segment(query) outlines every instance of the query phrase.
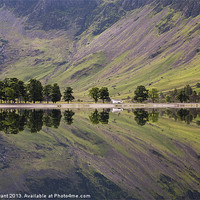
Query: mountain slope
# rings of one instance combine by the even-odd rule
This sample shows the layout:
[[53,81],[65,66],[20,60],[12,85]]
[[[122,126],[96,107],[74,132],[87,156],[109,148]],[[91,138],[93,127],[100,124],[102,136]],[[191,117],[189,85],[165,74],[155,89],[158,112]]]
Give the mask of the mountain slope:
[[200,40],[199,36],[200,28],[200,18],[199,14],[200,3],[196,0],[188,0],[183,2],[171,1],[134,1],[127,0],[111,1],[86,1],[82,0],[74,1],[43,1],[27,1],[25,5],[23,0],[15,1],[5,1],[1,0],[0,2],[3,7],[0,10],[0,36],[2,41],[8,41],[1,44],[0,56],[1,64],[1,73],[0,78],[15,76],[26,81],[33,77],[40,79],[44,84],[49,83],[57,82],[61,85],[62,89],[68,85],[74,87],[77,97],[81,97],[87,98],[88,94],[87,90],[94,86],[108,86],[112,96],[131,96],[137,85],[142,84],[149,87],[155,87],[164,91],[187,84],[195,85],[199,80],[200,71],[199,64],[199,59]]

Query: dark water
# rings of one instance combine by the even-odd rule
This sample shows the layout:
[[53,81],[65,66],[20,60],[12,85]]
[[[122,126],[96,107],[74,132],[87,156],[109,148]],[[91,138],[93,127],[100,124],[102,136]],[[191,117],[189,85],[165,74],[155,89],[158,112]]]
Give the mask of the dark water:
[[142,109],[128,110],[83,110],[0,110],[0,199],[8,199],[7,197],[15,199],[93,199],[188,199],[200,199],[200,109],[178,109],[146,110]]

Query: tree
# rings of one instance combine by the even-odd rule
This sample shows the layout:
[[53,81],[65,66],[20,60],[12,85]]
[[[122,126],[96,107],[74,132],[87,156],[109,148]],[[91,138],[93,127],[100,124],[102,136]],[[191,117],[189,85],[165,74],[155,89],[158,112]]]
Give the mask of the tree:
[[[12,100],[15,104],[15,100],[17,97],[18,99],[20,95],[19,90],[19,83],[18,85],[19,80],[16,78],[5,78],[3,82],[3,85],[0,86],[2,86],[4,91],[7,90],[8,93],[7,94],[7,97],[5,97],[5,93],[2,93],[3,97],[2,95],[2,99],[7,100]],[[11,96],[11,90],[9,89],[12,89],[12,94]],[[12,96],[12,99],[7,99],[11,97]],[[9,96],[8,94],[9,93],[10,93]],[[6,88],[8,89],[5,89]]]
[[175,87],[174,91],[170,91],[169,94],[170,97],[171,95],[171,103],[172,101],[175,102],[176,100],[176,96],[178,95],[178,91]]
[[134,93],[135,93],[134,100],[136,100],[138,102],[142,102],[146,100],[147,100],[148,96],[148,90],[144,87],[146,86],[141,86],[143,85],[139,86],[138,86]]
[[61,100],[61,95],[62,97],[60,90],[60,89],[57,83],[56,83],[52,86],[51,99],[54,104],[55,102],[56,104],[56,102]]
[[4,99],[4,93],[3,88],[4,90],[4,85],[3,81],[0,81],[0,99],[2,104],[2,100]]
[[200,83],[199,81],[196,85],[197,88],[200,88]]
[[154,104],[155,100],[158,100],[159,98],[159,94],[157,89],[153,88],[148,92],[150,93],[148,93],[150,98],[151,98]]
[[188,96],[191,96],[193,92],[193,91],[190,85],[188,85],[184,87],[185,94]]
[[67,87],[64,92],[64,97],[63,97],[66,102],[67,100],[68,104],[70,100],[71,101],[74,100],[74,96],[72,95],[73,91],[73,89],[71,87]]
[[5,88],[4,89],[5,99],[7,102],[7,99],[10,103],[11,99],[13,101],[15,101],[15,93],[14,89],[7,87]]
[[189,101],[189,97],[190,96],[186,95],[185,91],[180,91],[177,96],[177,98],[181,103],[186,102],[187,102],[188,99]]
[[25,98],[23,99],[25,100],[27,93],[26,87],[23,81],[19,80],[18,82],[19,92],[20,104],[21,102],[21,98]]
[[45,85],[43,89],[43,93],[45,100],[46,98],[47,103],[50,101],[51,97],[52,86],[50,85]]
[[29,95],[28,86],[25,85],[25,92],[23,96],[23,98],[26,104],[27,101],[29,101]]
[[43,99],[43,95],[42,93],[43,89],[42,85],[40,81],[35,79],[31,79],[29,82],[28,86],[29,96],[30,100],[33,101],[34,104],[36,101],[42,101]]
[[173,102],[172,101],[172,97],[168,95],[166,97],[166,101],[169,103]]
[[104,101],[109,99],[109,92],[107,87],[102,87],[99,91],[99,99],[103,99],[102,100],[104,104]]
[[193,91],[193,93],[190,97],[190,101],[196,103],[198,100],[198,96],[196,91]]
[[19,86],[19,82],[18,84],[19,80],[16,78],[10,78],[9,81],[9,87],[14,90],[14,99],[13,100],[15,104],[15,100],[17,97],[18,99],[20,95]]
[[99,88],[95,87],[93,87],[93,88],[89,90],[89,96],[94,99],[95,103],[99,102],[98,101],[99,95]]

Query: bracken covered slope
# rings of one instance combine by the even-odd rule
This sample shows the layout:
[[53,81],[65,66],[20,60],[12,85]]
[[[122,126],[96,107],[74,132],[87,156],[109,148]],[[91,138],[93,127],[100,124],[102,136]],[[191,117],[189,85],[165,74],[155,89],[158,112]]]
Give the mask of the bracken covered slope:
[[131,96],[137,85],[142,84],[148,87],[156,87],[161,90],[165,91],[175,87],[179,88],[186,84],[194,85],[199,81],[200,73],[200,66],[199,62],[200,58],[200,4],[198,0],[175,1],[177,0],[159,1],[145,0],[141,1],[133,0],[111,0],[107,1],[99,0],[95,1],[81,0],[74,1],[70,0],[63,1],[47,0],[49,1],[33,0],[20,0],[16,1],[8,0],[0,0],[0,59],[1,71],[0,78],[15,76],[26,81],[31,78],[38,78],[44,83],[50,83],[57,82],[61,85],[62,89],[66,86],[71,85],[74,89],[78,97],[87,97],[88,93],[87,90],[94,86],[108,86],[112,96],[119,96],[124,97]]

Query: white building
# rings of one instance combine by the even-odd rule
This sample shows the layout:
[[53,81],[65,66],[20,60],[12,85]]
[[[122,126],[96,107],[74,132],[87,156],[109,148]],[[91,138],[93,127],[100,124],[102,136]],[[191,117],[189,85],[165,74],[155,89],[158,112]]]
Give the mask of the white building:
[[116,100],[112,99],[111,102],[111,103],[116,104],[122,104],[124,102],[121,100]]

